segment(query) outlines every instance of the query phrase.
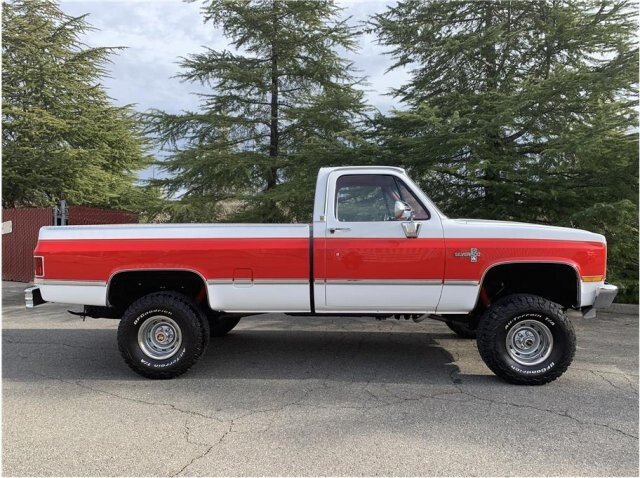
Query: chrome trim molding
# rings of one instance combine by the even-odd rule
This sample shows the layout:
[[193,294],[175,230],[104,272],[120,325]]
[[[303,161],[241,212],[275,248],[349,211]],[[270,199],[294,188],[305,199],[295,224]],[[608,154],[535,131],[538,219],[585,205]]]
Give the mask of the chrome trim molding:
[[296,285],[303,284],[305,285],[309,283],[309,279],[252,279],[254,280],[246,279],[209,279],[206,281],[207,285],[224,285],[243,284],[273,285]]
[[33,281],[34,284],[45,286],[54,286],[58,285],[67,286],[100,286],[104,287],[107,283],[101,280],[71,280],[53,279],[49,279],[35,278]]
[[399,314],[416,313],[421,315],[428,314],[435,314],[437,309],[428,309],[422,306],[408,307],[388,307],[390,308],[373,307],[369,309],[359,308],[355,306],[352,308],[341,306],[340,308],[334,309],[329,309],[325,308],[316,312],[319,314],[332,314],[332,315],[344,313],[345,314],[351,314],[355,313],[362,314]]
[[477,286],[481,283],[480,282],[476,280],[446,280],[445,278],[444,285],[457,286]]
[[320,285],[322,284],[339,285],[399,285],[403,286],[410,285],[442,285],[442,279],[319,279],[314,282]]

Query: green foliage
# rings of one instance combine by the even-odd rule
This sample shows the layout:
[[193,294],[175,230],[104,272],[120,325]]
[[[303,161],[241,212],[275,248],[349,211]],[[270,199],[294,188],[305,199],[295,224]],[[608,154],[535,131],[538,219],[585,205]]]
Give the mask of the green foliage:
[[157,192],[144,190],[137,186],[135,172],[151,162],[145,150],[145,140],[138,126],[138,121],[129,107],[113,107],[100,81],[106,74],[106,65],[114,48],[90,48],[81,43],[80,37],[91,29],[84,17],[71,17],[64,14],[54,2],[42,0],[4,1],[2,8],[2,82],[2,113],[3,207],[51,205],[64,198],[72,204],[114,207],[137,210],[158,200]]
[[185,81],[203,84],[209,92],[201,95],[201,111],[172,115],[157,110],[149,113],[149,133],[155,136],[170,156],[159,163],[170,176],[156,182],[171,195],[180,198],[179,202],[172,202],[170,212],[173,220],[217,220],[281,222],[310,219],[316,171],[322,166],[346,164],[353,158],[352,151],[361,141],[355,126],[365,110],[351,66],[337,51],[353,50],[355,34],[345,22],[335,19],[340,10],[329,0],[286,0],[236,1],[217,0],[206,2],[203,11],[205,21],[224,32],[233,50],[216,51],[209,49],[182,60],[180,77]]
[[618,302],[625,302],[636,303],[638,299],[638,282],[639,254],[637,236],[638,238],[638,204],[628,200],[623,200],[613,203],[598,203],[571,216],[571,226],[579,227],[603,234],[607,237],[608,259],[608,281],[620,287]]
[[382,43],[390,48],[396,67],[410,67],[410,80],[393,92],[408,108],[377,120],[373,136],[381,162],[403,165],[443,209],[452,215],[535,222],[580,227],[605,233],[610,241],[609,279],[626,285],[621,299],[638,301],[638,157],[637,134],[628,135],[637,128],[638,51],[635,41],[637,18],[634,6],[622,1],[452,2],[405,0],[375,16],[372,23]]

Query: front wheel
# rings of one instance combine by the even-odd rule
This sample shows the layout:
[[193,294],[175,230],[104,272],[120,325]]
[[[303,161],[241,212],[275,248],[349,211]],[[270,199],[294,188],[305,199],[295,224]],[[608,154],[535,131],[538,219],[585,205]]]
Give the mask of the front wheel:
[[486,311],[480,321],[477,332],[478,349],[482,358],[488,367],[497,375],[510,383],[532,385],[541,385],[555,380],[565,372],[573,360],[576,347],[576,338],[572,324],[560,306],[539,296],[524,294],[514,294],[499,300]]
[[137,300],[125,311],[118,328],[118,345],[125,362],[136,372],[145,377],[155,379],[167,379],[176,377],[186,372],[199,358],[204,352],[209,340],[209,325],[205,317],[191,300],[182,294],[170,292],[160,292],[147,295]]

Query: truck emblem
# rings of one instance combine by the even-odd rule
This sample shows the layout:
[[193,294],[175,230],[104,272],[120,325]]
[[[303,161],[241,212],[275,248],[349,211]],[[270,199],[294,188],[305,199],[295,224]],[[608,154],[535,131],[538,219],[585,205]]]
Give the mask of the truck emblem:
[[457,257],[468,257],[470,258],[470,262],[477,262],[481,254],[478,250],[477,248],[471,248],[468,252],[466,251],[458,251],[454,252],[454,256]]

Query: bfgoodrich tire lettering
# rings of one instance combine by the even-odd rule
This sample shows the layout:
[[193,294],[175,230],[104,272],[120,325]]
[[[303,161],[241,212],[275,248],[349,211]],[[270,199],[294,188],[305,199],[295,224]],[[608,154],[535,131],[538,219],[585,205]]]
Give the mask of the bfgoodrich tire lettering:
[[[501,299],[489,308],[480,320],[477,332],[478,349],[482,358],[488,367],[497,375],[510,383],[534,385],[544,384],[556,379],[564,373],[572,362],[575,353],[576,341],[574,329],[568,318],[559,305],[538,296],[523,294],[514,294]],[[522,332],[517,338],[515,332]]]
[[[156,379],[169,379],[183,374],[195,363],[204,352],[208,343],[209,333],[209,323],[194,303],[187,297],[179,293],[167,292],[157,292],[143,297],[132,304],[124,313],[118,329],[118,347],[125,361],[135,372],[145,377]],[[162,329],[158,330],[156,337],[164,339],[166,344],[176,343],[177,347],[163,351],[161,343],[144,342],[145,330],[150,329],[149,324],[155,321]],[[168,332],[175,343],[167,339],[163,332]]]

